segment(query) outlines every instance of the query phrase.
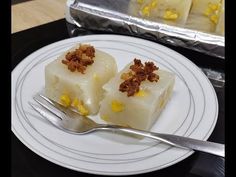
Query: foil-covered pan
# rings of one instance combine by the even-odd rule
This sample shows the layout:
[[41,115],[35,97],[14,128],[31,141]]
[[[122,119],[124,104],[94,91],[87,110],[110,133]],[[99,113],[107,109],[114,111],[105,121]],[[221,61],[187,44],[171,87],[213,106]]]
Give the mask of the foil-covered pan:
[[190,29],[187,29],[182,27],[174,26],[148,20],[143,18],[137,17],[130,14],[128,10],[129,4],[129,0],[75,0],[70,6],[70,14],[72,18],[74,23],[78,28],[92,30],[101,31],[110,33],[123,34],[137,36],[151,40],[182,47],[186,48],[200,52],[223,59],[226,57],[224,52],[225,48],[225,40],[224,36],[217,35]]

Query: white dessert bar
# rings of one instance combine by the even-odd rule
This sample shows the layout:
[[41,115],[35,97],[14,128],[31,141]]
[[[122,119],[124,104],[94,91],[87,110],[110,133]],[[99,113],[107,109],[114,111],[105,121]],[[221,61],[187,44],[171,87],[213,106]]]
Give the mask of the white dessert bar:
[[[102,86],[111,78],[117,73],[117,68],[115,60],[112,56],[102,51],[95,49],[91,46],[87,45],[78,45],[61,55],[58,59],[48,64],[45,68],[45,92],[46,96],[59,103],[67,107],[71,106],[76,108],[82,115],[95,114],[98,112],[99,107],[99,103],[101,100],[103,95],[103,91]],[[88,46],[90,50],[85,50]],[[78,56],[80,60],[77,60],[76,56]],[[70,60],[66,60],[67,57]]]
[[[135,78],[133,70],[129,69],[131,65],[135,65],[134,62],[129,64],[113,78],[106,84],[103,87],[105,91],[105,98],[101,101],[100,116],[101,118],[109,123],[140,129],[145,130],[149,130],[153,125],[156,121],[161,112],[172,95],[172,91],[174,86],[175,78],[174,74],[160,69],[154,69],[153,74],[149,74],[153,77],[150,78],[141,72],[137,71],[138,75],[143,78],[139,86],[135,85],[138,78]],[[130,82],[133,76],[134,81]],[[138,68],[133,67],[135,71]],[[139,63],[137,59],[135,62]],[[150,64],[151,62],[147,62]],[[143,64],[143,68],[145,67]]]
[[225,27],[224,29],[225,23],[225,11],[224,6],[225,8],[224,1],[225,0],[222,0],[221,9],[219,17],[218,23],[216,27],[216,33],[222,35],[226,34],[225,33]]
[[193,0],[193,2],[190,13],[188,19],[186,23],[186,27],[192,29],[200,30],[201,31],[215,33],[216,31],[216,27],[219,21],[220,16],[222,7],[222,0]]

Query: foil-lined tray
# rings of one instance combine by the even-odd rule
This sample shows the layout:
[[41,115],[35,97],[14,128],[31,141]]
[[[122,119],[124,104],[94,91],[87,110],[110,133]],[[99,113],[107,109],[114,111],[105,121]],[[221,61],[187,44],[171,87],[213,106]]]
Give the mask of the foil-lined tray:
[[213,56],[223,59],[225,58],[225,40],[224,36],[221,36],[181,27],[173,26],[156,22],[133,16],[128,12],[129,0],[75,0],[70,6],[70,14],[72,18],[75,25],[79,28],[101,31],[112,33],[116,33],[137,36],[151,40],[182,47],[197,51]]

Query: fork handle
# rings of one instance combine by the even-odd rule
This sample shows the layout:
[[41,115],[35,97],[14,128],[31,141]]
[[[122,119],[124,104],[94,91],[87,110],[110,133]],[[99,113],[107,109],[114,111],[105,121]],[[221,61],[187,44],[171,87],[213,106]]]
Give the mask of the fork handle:
[[107,126],[102,126],[98,128],[101,130],[110,131],[114,132],[118,131],[120,132],[124,132],[132,134],[139,135],[160,141],[176,147],[198,151],[204,152],[223,157],[225,157],[225,145],[223,144],[200,140],[174,135],[157,133],[140,130],[131,128],[126,128],[114,125],[105,125]]

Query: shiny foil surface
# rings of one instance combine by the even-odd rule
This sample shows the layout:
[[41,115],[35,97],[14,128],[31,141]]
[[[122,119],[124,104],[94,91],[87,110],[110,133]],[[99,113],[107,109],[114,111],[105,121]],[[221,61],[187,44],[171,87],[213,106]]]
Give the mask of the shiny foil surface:
[[147,39],[168,44],[172,45],[186,48],[200,52],[223,59],[225,58],[225,51],[224,53],[225,45],[225,40],[224,36],[217,35],[184,28],[165,24],[152,21],[142,18],[135,16],[129,12],[129,6],[130,0],[75,0],[73,4],[70,7],[70,13],[74,23],[79,28],[102,31],[104,32],[137,36]]

